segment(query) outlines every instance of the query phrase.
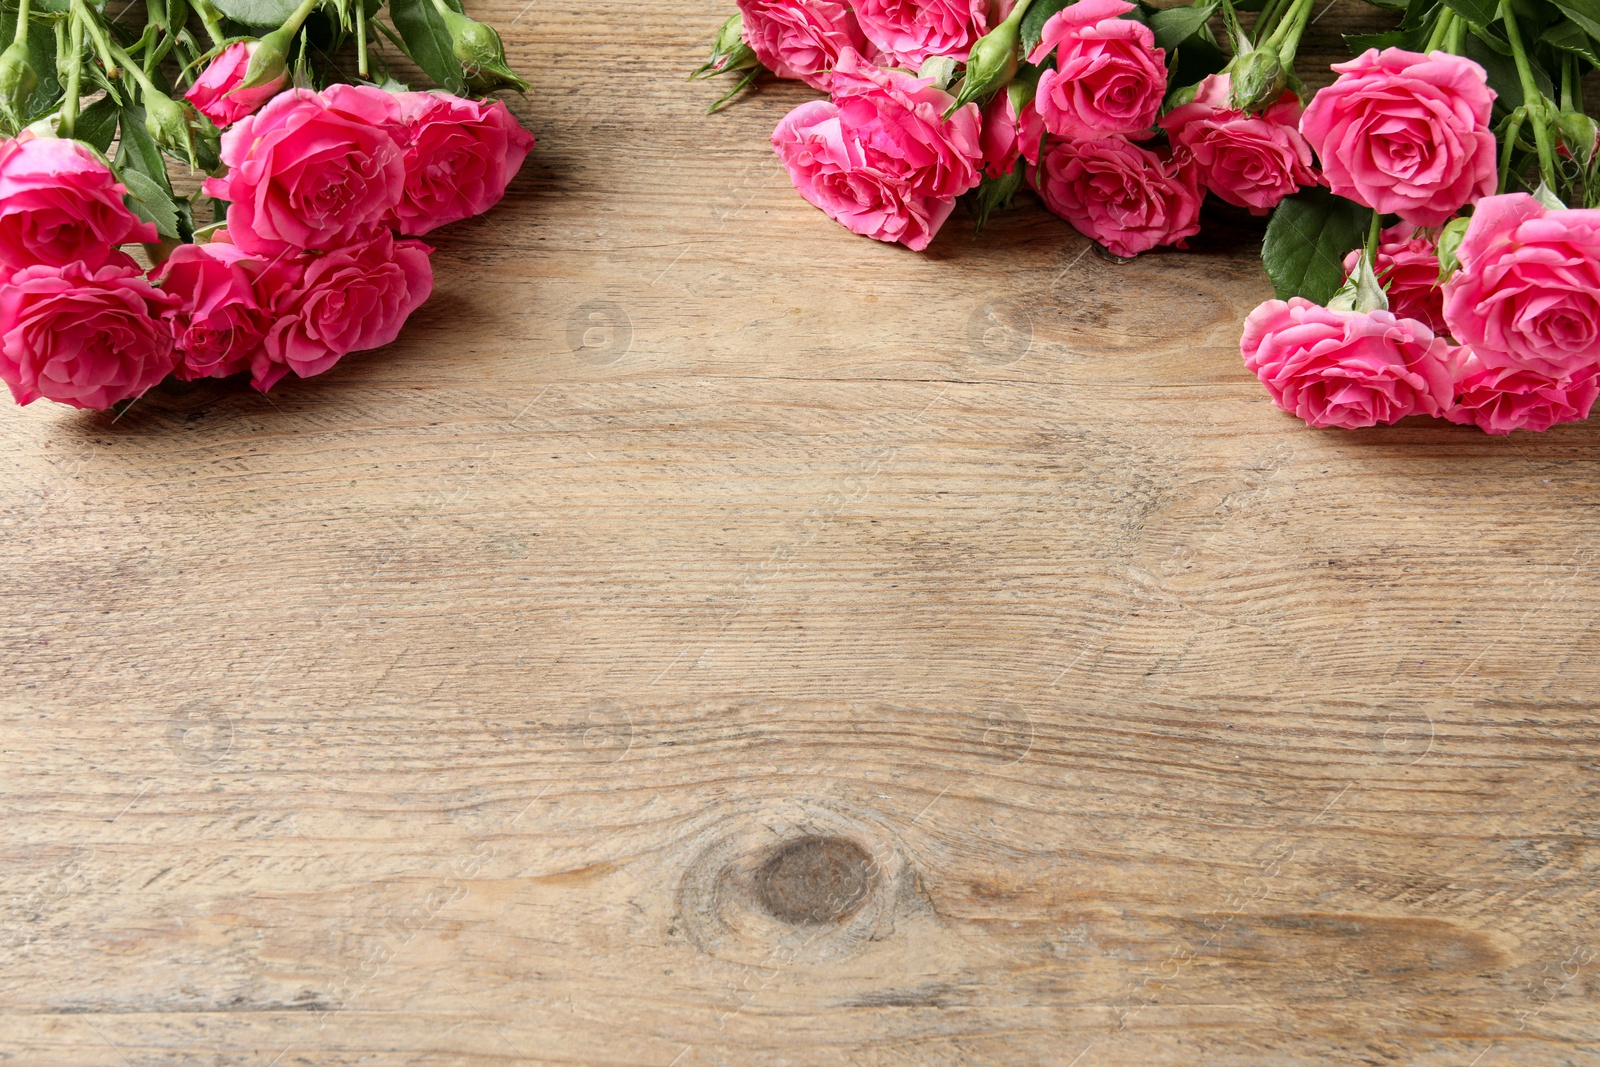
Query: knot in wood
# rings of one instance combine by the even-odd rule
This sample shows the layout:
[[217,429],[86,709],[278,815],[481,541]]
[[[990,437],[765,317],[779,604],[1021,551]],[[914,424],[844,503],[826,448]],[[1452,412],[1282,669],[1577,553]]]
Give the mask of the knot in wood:
[[844,838],[829,836],[810,836],[784,843],[757,870],[753,884],[759,904],[772,916],[789,924],[813,926],[839,922],[858,911],[872,890],[872,858],[862,847]]

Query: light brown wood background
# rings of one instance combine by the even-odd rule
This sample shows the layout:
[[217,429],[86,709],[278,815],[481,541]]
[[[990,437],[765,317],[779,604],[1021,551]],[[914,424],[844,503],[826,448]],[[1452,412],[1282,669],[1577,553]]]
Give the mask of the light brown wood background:
[[[536,89],[515,107],[541,143],[502,208],[437,236],[438,290],[398,344],[262,398],[230,382],[161,390],[117,420],[45,406],[0,410],[5,678],[0,727],[0,1062],[9,1065],[961,1065],[1423,1064],[1486,1067],[1600,1063],[1600,847],[1598,426],[1500,440],[1431,420],[1365,433],[1312,432],[1271,407],[1235,352],[1240,319],[1268,291],[1252,252],[1259,233],[1220,214],[1195,250],[1113,264],[1032,204],[973,242],[960,216],[925,257],[851,237],[793,195],[764,138],[806,89],[772,87],[714,119],[700,115],[715,90],[682,82],[724,13],[713,1],[483,4]],[[1338,32],[1372,20],[1341,0],[1314,29],[1309,55],[1338,55]]]

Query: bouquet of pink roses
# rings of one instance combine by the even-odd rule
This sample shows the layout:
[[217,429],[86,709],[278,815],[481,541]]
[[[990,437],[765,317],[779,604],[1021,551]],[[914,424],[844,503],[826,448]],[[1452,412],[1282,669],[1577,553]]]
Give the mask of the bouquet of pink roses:
[[742,0],[695,78],[738,72],[742,80],[713,110],[766,70],[830,94],[796,108],[779,123],[771,141],[802,197],[855,233],[924,250],[965,197],[979,225],[1030,187],[1046,207],[1119,258],[1183,242],[1198,232],[1207,196],[1269,218],[1261,255],[1278,295],[1248,316],[1241,351],[1277,404],[1315,426],[1366,427],[1424,413],[1500,434],[1586,418],[1600,388],[1600,130],[1583,108],[1581,78],[1600,65],[1600,0],[1372,0],[1397,14],[1393,31],[1349,38],[1356,59],[1336,65],[1334,84],[1309,97],[1293,66],[1314,0],[1203,0],[1167,9],[1121,0]]
[[[146,23],[137,33],[91,0],[22,0],[0,27],[14,41],[0,56],[0,375],[19,404],[42,398],[98,410],[136,398],[169,376],[184,380],[249,373],[252,386],[265,392],[287,374],[318,375],[349,353],[389,344],[433,289],[428,246],[415,238],[498,203],[534,143],[502,103],[459,96],[527,86],[508,68],[495,30],[465,17],[455,0],[387,0],[394,30],[378,18],[384,5],[343,0],[146,0]],[[375,37],[380,34],[443,89],[414,93],[387,75]],[[169,159],[207,175],[193,196],[178,195],[168,173]],[[351,51],[361,84],[330,81],[334,54]],[[141,244],[153,267],[147,271],[123,246]]]

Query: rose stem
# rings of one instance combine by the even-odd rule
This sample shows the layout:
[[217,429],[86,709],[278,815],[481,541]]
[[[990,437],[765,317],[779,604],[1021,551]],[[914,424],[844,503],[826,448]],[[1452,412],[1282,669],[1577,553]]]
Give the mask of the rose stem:
[[82,69],[83,29],[81,21],[74,15],[70,15],[68,20],[69,58],[68,74],[62,115],[58,125],[58,134],[69,139],[74,136],[76,123],[79,113],[80,82]]
[[1505,193],[1509,178],[1512,156],[1523,125],[1526,118],[1526,108],[1518,108],[1512,113],[1506,132],[1506,137],[1501,155],[1499,180],[1497,193]]
[[1446,43],[1451,35],[1456,19],[1454,12],[1450,8],[1445,7],[1438,18],[1427,43],[1422,50],[1424,54],[1439,50],[1444,50]]
[[1517,69],[1528,114],[1534,125],[1535,140],[1539,157],[1541,176],[1545,184],[1553,191],[1556,183],[1554,159],[1549,127],[1546,118],[1544,97],[1537,87],[1518,25],[1513,12],[1510,0],[1501,0],[1500,10]]

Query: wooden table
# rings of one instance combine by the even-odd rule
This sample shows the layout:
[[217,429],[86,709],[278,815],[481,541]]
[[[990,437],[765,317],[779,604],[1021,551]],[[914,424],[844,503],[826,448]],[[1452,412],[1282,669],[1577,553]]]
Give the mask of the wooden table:
[[[716,90],[683,83],[723,13],[715,2],[484,3],[536,90],[515,107],[542,142],[502,208],[437,236],[438,290],[398,344],[262,398],[231,382],[159,390],[118,420],[44,405],[0,411],[7,576],[0,627],[8,664],[0,725],[0,1063],[23,1065],[881,1064],[1415,1064],[1487,1067],[1600,1063],[1600,744],[1596,738],[1600,430],[1589,424],[1500,440],[1431,420],[1364,433],[1314,432],[1276,411],[1237,359],[1239,322],[1268,289],[1252,253],[1260,232],[1220,213],[1195,250],[1113,264],[1032,204],[973,241],[960,215],[924,257],[849,236],[793,195],[764,138],[806,89],[774,86],[712,120],[700,114]],[[1339,31],[1372,21],[1346,0],[1315,27],[1309,54],[1336,56]]]

